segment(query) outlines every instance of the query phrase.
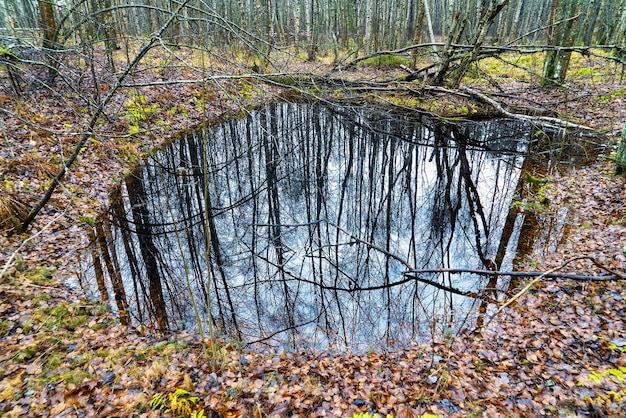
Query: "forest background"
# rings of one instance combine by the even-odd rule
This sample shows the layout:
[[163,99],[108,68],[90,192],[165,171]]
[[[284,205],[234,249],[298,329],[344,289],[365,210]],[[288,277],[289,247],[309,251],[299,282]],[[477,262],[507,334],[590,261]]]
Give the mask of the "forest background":
[[[625,121],[626,0],[489,0],[481,1],[377,0],[119,1],[114,0],[58,1],[0,0],[0,105],[2,140],[0,151],[0,219],[3,228],[0,300],[0,360],[0,415],[95,416],[157,415],[169,408],[171,415],[260,416],[346,416],[367,412],[405,416],[496,416],[622,416],[626,408],[623,276],[626,246],[623,178],[613,175],[622,157],[615,153]],[[337,355],[313,352],[267,354],[243,350],[234,341],[201,341],[184,333],[166,335],[119,326],[104,304],[92,301],[63,284],[81,270],[75,252],[89,245],[89,231],[96,223],[111,186],[140,160],[187,129],[245,112],[262,102],[297,98],[392,105],[441,116],[471,118],[504,115],[587,135],[571,135],[570,146],[581,149],[591,165],[566,172],[540,173],[552,179],[541,190],[553,207],[569,206],[569,233],[547,258],[520,260],[520,268],[586,275],[589,281],[529,280],[506,300],[514,301],[479,335],[446,336],[402,352]],[[535,173],[530,173],[528,185],[537,185]]]

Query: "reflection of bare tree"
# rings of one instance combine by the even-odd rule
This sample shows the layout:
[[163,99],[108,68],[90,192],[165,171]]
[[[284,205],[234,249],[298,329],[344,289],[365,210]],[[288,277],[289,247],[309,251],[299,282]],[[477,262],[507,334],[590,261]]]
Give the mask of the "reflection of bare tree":
[[481,263],[488,268],[493,269],[494,265],[493,261],[487,258],[484,246],[490,237],[490,228],[481,199],[480,195],[474,182],[473,175],[469,160],[467,155],[466,144],[463,139],[457,140],[460,165],[460,174],[465,187],[466,199],[469,206],[469,214],[471,218],[474,229],[475,248]]
[[[438,316],[469,309],[464,303],[479,296],[476,277],[435,272],[440,268],[478,268],[496,254],[512,191],[519,175],[516,158],[507,151],[519,145],[510,139],[521,127],[508,127],[504,138],[490,139],[492,129],[479,125],[460,128],[423,119],[418,120],[381,113],[342,110],[341,114],[320,106],[270,104],[247,119],[230,121],[209,130],[207,161],[209,238],[203,232],[204,191],[200,134],[189,135],[155,158],[164,183],[148,165],[127,181],[128,199],[124,205],[133,212],[133,224],[119,227],[127,230],[118,235],[131,243],[125,252],[132,258],[134,249],[141,254],[145,271],[159,277],[168,297],[150,303],[151,314],[161,302],[183,322],[190,313],[183,292],[176,292],[183,263],[198,279],[196,292],[205,292],[201,282],[207,263],[200,254],[206,239],[211,239],[213,282],[210,296],[218,324],[240,338],[326,345],[359,346],[406,341],[427,333]],[[159,190],[165,188],[175,206],[166,218]],[[184,232],[183,257],[172,243],[171,231]],[[401,275],[412,267],[431,270],[417,279]],[[149,293],[159,295],[155,284],[149,279]],[[135,275],[130,269],[127,287]],[[139,235],[127,238],[132,228]]]
[[268,134],[263,136],[262,142],[263,148],[265,170],[265,174],[267,182],[267,193],[268,239],[275,251],[279,277],[277,282],[282,284],[283,291],[284,313],[286,320],[287,327],[292,330],[295,326],[293,314],[294,308],[290,289],[286,278],[284,267],[286,263],[285,254],[286,249],[283,244],[282,239],[282,233],[281,210],[280,203],[281,201],[278,186],[279,179],[278,172],[282,157],[279,151],[278,146],[277,121],[276,108],[271,106],[265,112],[261,112],[261,126],[266,130]]
[[90,248],[94,267],[94,276],[98,290],[100,298],[103,302],[108,304],[109,300],[108,292],[105,281],[105,278],[100,257],[100,253],[96,236],[94,229],[89,228],[87,231],[90,244],[88,248]]
[[120,233],[125,252],[128,267],[132,281],[132,288],[134,296],[135,305],[133,310],[140,324],[144,319],[144,299],[140,294],[146,296],[147,292],[140,274],[141,266],[137,257],[135,248],[132,244],[134,240],[131,231],[125,210],[121,192],[121,186],[114,187],[110,195],[111,201],[109,208],[110,215],[118,225],[117,229]]
[[121,323],[126,326],[130,323],[128,311],[128,305],[118,260],[116,248],[111,232],[110,221],[105,217],[101,222],[97,222],[95,226],[96,234],[99,247],[112,284],[114,297]]
[[138,244],[144,265],[150,293],[149,304],[151,314],[162,331],[166,331],[169,327],[168,317],[157,260],[158,249],[153,242],[151,226],[150,214],[147,209],[147,196],[144,187],[142,173],[139,168],[131,173],[126,179],[126,187],[133,217],[135,230],[137,236]]

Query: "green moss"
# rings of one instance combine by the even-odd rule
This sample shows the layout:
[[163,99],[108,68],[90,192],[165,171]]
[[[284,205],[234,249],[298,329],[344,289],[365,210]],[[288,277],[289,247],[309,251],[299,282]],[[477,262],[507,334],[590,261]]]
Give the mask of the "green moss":
[[76,316],[72,316],[68,318],[63,322],[63,326],[69,331],[73,331],[78,328],[83,326],[87,321],[88,320],[88,316],[82,315],[78,315]]
[[90,311],[82,309],[79,305],[70,305],[66,303],[62,303],[51,307],[46,304],[38,303],[34,306],[44,305],[33,311],[28,321],[26,321],[21,325],[25,333],[29,332],[32,327],[36,326],[38,330],[53,332],[57,332],[62,328],[72,332],[85,324],[91,315]]
[[48,348],[50,347],[54,347],[62,345],[62,343],[61,334],[55,333],[54,335],[46,337],[41,341],[41,345]]
[[94,353],[92,351],[88,351],[88,352],[83,353],[80,355],[71,360],[70,365],[75,368],[79,368],[83,367],[91,362],[91,361],[94,357]]
[[516,55],[504,54],[501,60],[496,58],[486,58],[480,61],[472,72],[475,78],[473,80],[469,74],[465,77],[474,82],[488,82],[484,76],[485,72],[490,78],[510,79],[508,78],[525,79],[529,75],[528,71],[534,72],[538,71],[537,64],[537,58],[533,55]]
[[54,352],[47,356],[45,360],[44,366],[43,370],[46,371],[54,370],[59,367],[59,365],[63,362],[64,358],[63,354],[56,352]]
[[361,65],[364,66],[383,69],[396,68],[401,65],[410,66],[412,65],[412,59],[406,57],[394,55],[381,55],[376,57],[370,58],[361,62]]
[[10,324],[8,321],[4,320],[0,322],[0,336],[2,336],[6,335],[10,326]]
[[62,372],[59,374],[51,377],[52,381],[56,381],[56,383],[64,382],[68,384],[73,384],[77,385],[82,383],[86,379],[90,378],[92,376],[88,372],[83,369],[77,368]]
[[30,320],[25,320],[21,325],[22,330],[24,334],[30,334],[31,330],[32,330],[34,325],[33,324]]
[[53,273],[50,269],[43,267],[37,267],[39,268],[30,269],[24,273],[24,277],[28,280],[33,284],[41,286],[50,285],[53,281]]
[[19,362],[22,362],[26,360],[32,359],[35,355],[39,353],[40,349],[39,348],[39,344],[35,343],[22,348],[17,351],[14,355],[14,359]]
[[90,226],[94,226],[96,222],[94,218],[90,216],[85,215],[81,215],[78,220],[82,223],[84,223]]
[[420,99],[414,97],[400,96],[392,96],[388,98],[389,102],[394,105],[405,108],[418,109],[420,108],[421,103]]
[[584,67],[576,69],[570,70],[568,75],[573,76],[591,76],[595,75],[591,68],[587,67]]
[[581,226],[581,229],[588,229],[592,227],[593,227],[593,222],[588,220],[584,222],[583,222]]
[[171,341],[166,341],[168,342],[162,341],[157,343],[150,347],[145,350],[146,355],[154,354],[167,355],[180,351],[186,348],[188,346],[183,342],[175,340]]
[[267,77],[270,79],[275,82],[279,84],[290,86],[294,85],[296,84],[296,80],[294,77],[290,76],[274,76],[272,77]]
[[65,305],[58,305],[52,308],[44,309],[43,308],[43,312],[55,317],[58,321],[62,321],[68,314],[69,316],[69,311]]
[[111,324],[115,323],[115,321],[111,320],[105,320],[103,321],[98,323],[91,327],[94,331],[98,331],[109,328]]
[[527,67],[539,67],[543,66],[543,59],[540,55],[540,53],[536,53],[532,54],[524,54],[519,56],[515,61],[516,64],[521,65]]

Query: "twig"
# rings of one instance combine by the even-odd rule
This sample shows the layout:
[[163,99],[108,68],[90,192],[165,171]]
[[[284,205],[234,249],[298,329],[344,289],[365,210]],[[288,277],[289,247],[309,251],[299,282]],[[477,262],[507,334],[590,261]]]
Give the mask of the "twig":
[[326,219],[326,223],[332,226],[346,234],[352,239],[371,248],[384,254],[402,263],[406,267],[410,270],[412,270],[412,266],[407,262],[403,259],[396,255],[388,251],[369,242],[362,240],[351,233],[345,229],[327,220]]
[[246,342],[243,347],[246,347],[255,344],[264,342],[271,339],[275,336],[281,333],[297,329],[304,326],[308,325],[316,321],[321,317],[322,313],[320,312],[316,317],[310,320],[303,323],[295,324],[286,328],[276,331],[271,334],[257,340]]
[[581,14],[582,13],[580,13],[575,16],[564,19],[545,26],[540,27],[533,30],[524,34],[510,42],[505,45],[505,46],[509,47],[522,39],[523,39],[535,33],[546,29],[550,29],[550,28],[566,22],[577,19]]

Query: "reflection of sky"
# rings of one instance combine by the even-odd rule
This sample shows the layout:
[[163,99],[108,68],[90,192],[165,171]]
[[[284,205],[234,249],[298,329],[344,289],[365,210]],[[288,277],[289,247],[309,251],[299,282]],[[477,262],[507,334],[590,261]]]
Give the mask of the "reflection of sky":
[[[314,321],[300,329],[307,332],[297,338],[322,346],[333,341],[358,348],[390,341],[407,341],[429,331],[422,325],[431,321],[433,315],[467,310],[471,301],[416,282],[381,290],[364,292],[321,290],[321,285],[347,289],[377,286],[402,280],[406,266],[385,254],[390,252],[415,268],[482,268],[476,249],[476,232],[467,195],[483,207],[487,229],[478,227],[479,242],[486,257],[495,257],[511,198],[519,176],[521,158],[502,151],[509,149],[523,151],[521,127],[510,122],[486,122],[459,126],[437,125],[431,120],[416,121],[387,114],[366,115],[361,110],[349,110],[343,116],[318,106],[278,104],[270,105],[246,119],[229,121],[208,132],[208,183],[216,242],[212,242],[214,283],[212,292],[214,315],[223,320],[223,327],[233,326],[231,307],[245,339],[256,340],[292,325]],[[148,209],[171,317],[190,315],[185,276],[191,276],[195,294],[200,295],[204,271],[203,189],[200,135],[189,135],[157,156],[142,169]],[[482,285],[479,279],[468,275],[446,276],[424,276],[465,290]],[[121,263],[128,295],[136,293],[130,275],[132,259]],[[463,134],[472,141],[461,147],[449,137]],[[180,176],[180,167],[196,169],[193,176]],[[462,173],[461,155],[468,159],[470,172]],[[496,153],[479,150],[481,144],[497,149]],[[126,252],[118,239],[115,244],[118,255]],[[126,217],[132,220],[130,204],[125,202]],[[136,297],[135,306],[141,305],[141,297]],[[219,251],[221,266],[216,266]],[[131,245],[139,245],[135,237]]]

